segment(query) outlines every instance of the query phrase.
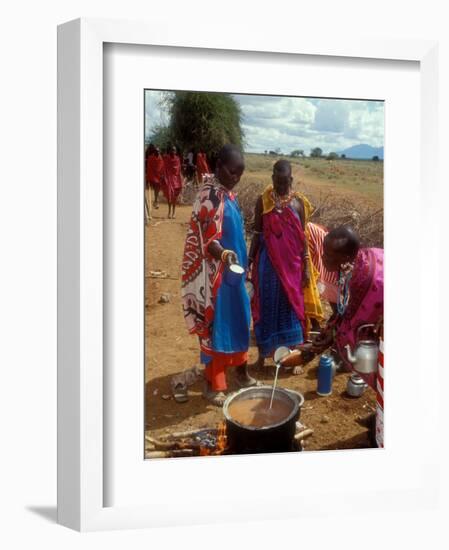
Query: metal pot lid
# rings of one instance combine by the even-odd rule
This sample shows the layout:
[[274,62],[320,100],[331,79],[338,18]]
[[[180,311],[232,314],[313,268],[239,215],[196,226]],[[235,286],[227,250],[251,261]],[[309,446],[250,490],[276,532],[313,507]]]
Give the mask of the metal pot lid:
[[356,374],[353,374],[350,378],[348,382],[349,382],[357,386],[366,384],[362,377]]

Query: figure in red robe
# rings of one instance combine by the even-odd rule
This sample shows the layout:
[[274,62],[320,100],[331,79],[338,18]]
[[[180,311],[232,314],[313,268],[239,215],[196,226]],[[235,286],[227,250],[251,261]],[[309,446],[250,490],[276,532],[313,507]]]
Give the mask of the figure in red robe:
[[146,163],[146,174],[147,190],[150,186],[154,191],[154,208],[159,208],[158,201],[158,196],[161,188],[164,184],[165,178],[165,167],[163,157],[161,156],[159,148],[154,148],[153,152],[148,155]]
[[176,147],[172,147],[169,154],[164,155],[163,159],[165,168],[165,183],[162,189],[167,200],[169,209],[168,214],[168,218],[175,219],[175,210],[177,201],[183,186],[183,180],[181,170],[181,161],[176,151]]
[[207,157],[204,151],[200,150],[197,155],[196,161],[197,177],[200,186],[203,182],[203,176],[210,173],[210,169],[208,164]]

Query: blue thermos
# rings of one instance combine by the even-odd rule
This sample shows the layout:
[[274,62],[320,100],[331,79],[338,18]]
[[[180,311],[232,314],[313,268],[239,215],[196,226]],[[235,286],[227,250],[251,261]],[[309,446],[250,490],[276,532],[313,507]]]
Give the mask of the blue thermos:
[[327,355],[322,355],[320,358],[318,368],[318,373],[317,394],[321,396],[329,396],[332,392],[333,368],[333,362],[331,357]]

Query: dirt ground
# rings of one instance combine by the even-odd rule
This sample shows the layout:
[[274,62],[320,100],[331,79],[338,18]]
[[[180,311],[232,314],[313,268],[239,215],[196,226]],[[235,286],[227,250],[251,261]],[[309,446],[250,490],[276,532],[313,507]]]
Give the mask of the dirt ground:
[[[146,434],[157,437],[173,432],[206,427],[216,427],[223,418],[221,408],[214,407],[201,397],[201,380],[189,387],[189,400],[185,403],[176,403],[171,394],[170,381],[173,375],[199,364],[199,350],[196,338],[187,333],[182,314],[180,295],[180,265],[186,232],[191,212],[191,205],[177,207],[176,220],[167,219],[167,205],[162,203],[157,211],[153,209],[152,219],[146,227],[146,272],[145,276],[146,346]],[[338,371],[334,379],[332,396],[320,397],[316,394],[318,357],[304,367],[304,374],[296,375],[281,372],[279,376],[280,386],[296,390],[304,394],[305,402],[301,412],[301,423],[315,431],[305,442],[305,450],[347,449],[371,447],[367,422],[375,409],[375,393],[369,388],[361,398],[352,398],[346,394],[345,389],[349,373]],[[264,383],[271,384],[274,376],[274,365],[268,364],[260,373],[252,370],[251,374]],[[232,378],[232,369],[229,369],[228,383],[229,391],[237,389]],[[250,362],[254,362],[257,356],[257,349],[253,344],[250,349]],[[165,271],[166,278],[153,278],[151,271]],[[159,302],[163,293],[170,295],[167,303]]]

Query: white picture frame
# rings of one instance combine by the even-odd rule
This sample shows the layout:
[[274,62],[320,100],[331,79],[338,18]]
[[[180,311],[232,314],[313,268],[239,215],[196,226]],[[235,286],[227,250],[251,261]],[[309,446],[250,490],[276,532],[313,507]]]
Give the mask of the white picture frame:
[[[145,23],[82,19],[61,25],[58,29],[58,522],[79,531],[212,522],[214,517],[204,514],[183,514],[153,505],[104,506],[107,489],[105,485],[104,416],[106,410],[104,389],[104,293],[103,108],[103,64],[105,44],[156,45],[167,48],[203,47],[214,50],[263,52],[275,59],[277,54],[327,56],[334,58],[409,61],[419,63],[421,101],[420,110],[420,185],[428,201],[421,212],[422,235],[421,243],[436,242],[437,225],[430,213],[437,199],[437,175],[431,152],[437,149],[437,129],[438,117],[435,82],[438,74],[437,44],[431,41],[413,40],[393,41],[332,38],[315,40],[289,37],[268,42],[266,36],[242,35],[223,40],[218,35],[204,33],[194,45],[188,31],[155,28]],[[414,485],[378,495],[369,494],[373,504],[367,507],[368,512],[389,498],[392,503],[405,502],[414,509],[437,502],[438,477],[428,471]],[[236,504],[222,520],[276,517],[275,511],[256,510],[249,514],[250,500]],[[309,498],[307,505],[299,503],[293,510],[289,508],[290,517],[319,514],[320,504]],[[439,461],[432,446],[417,466],[434,466]],[[425,410],[426,419],[435,419],[438,412],[436,400]],[[333,493],[321,513],[325,516],[339,498]],[[437,256],[437,249],[427,246],[429,265]],[[436,365],[437,351],[429,351],[428,363]],[[420,305],[421,318],[430,311],[422,298]],[[199,474],[199,462],[195,460],[194,473]],[[217,467],[214,459],[207,464],[212,469]],[[317,493],[327,493],[324,487],[317,487]],[[388,134],[385,148],[388,156]]]

